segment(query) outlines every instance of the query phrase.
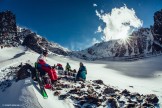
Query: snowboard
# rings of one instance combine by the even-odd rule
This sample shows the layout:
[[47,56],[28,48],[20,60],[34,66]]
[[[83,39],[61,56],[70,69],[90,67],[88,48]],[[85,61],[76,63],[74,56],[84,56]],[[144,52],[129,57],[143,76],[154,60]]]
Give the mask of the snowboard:
[[40,87],[40,91],[42,96],[43,96],[44,99],[47,99],[48,97],[48,96],[45,90],[43,81],[42,77],[41,77],[39,72],[37,68],[36,70],[36,78]]

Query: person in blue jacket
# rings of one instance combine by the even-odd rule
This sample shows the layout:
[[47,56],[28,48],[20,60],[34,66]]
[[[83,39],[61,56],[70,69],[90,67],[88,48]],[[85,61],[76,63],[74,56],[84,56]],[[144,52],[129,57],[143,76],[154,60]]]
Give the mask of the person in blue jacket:
[[76,77],[76,81],[85,81],[86,80],[87,70],[85,66],[84,66],[82,62],[80,62],[80,67]]

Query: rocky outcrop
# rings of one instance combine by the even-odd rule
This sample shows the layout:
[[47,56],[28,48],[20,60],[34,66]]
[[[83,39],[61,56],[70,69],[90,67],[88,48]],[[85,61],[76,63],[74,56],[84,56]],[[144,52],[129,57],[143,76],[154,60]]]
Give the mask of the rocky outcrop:
[[101,80],[86,81],[84,82],[81,81],[75,82],[74,78],[72,81],[73,76],[69,75],[64,78],[64,73],[60,74],[59,75],[61,79],[58,81],[52,86],[54,93],[53,95],[58,97],[59,100],[69,100],[75,102],[74,106],[78,108],[79,107],[80,108],[84,107],[85,108],[101,107],[122,108],[127,108],[146,107],[152,106],[153,107],[158,106],[158,104],[159,100],[157,96],[153,94],[145,95],[137,93],[132,93],[126,89],[124,90],[120,90],[114,87],[109,86],[107,85]]
[[[153,33],[154,39],[156,41],[153,45],[154,49],[154,53],[156,51],[157,52],[162,51],[162,10],[155,12],[154,17],[154,24],[152,28],[153,30],[152,29]],[[159,45],[155,43],[157,43],[158,41]]]
[[[27,78],[30,77],[30,72],[32,72],[35,71],[35,68],[32,67],[30,64],[20,65],[19,67],[21,68],[17,71],[17,73],[16,73],[16,81],[22,80]],[[29,71],[31,71],[29,72]]]
[[[109,85],[103,84],[105,83],[101,80],[87,80],[83,82],[84,81],[75,81],[75,77],[71,74],[68,75],[63,72],[58,74],[60,78],[59,80],[52,84],[50,89],[54,96],[58,96],[59,101],[60,100],[64,100],[68,102],[73,102],[73,103],[75,107],[84,108],[92,108],[101,107],[106,108],[104,107],[117,108],[132,108],[157,107],[159,106],[159,101],[158,97],[154,94],[143,95],[136,92],[132,93],[126,89],[122,90],[118,89],[118,87],[114,87]],[[5,91],[8,87],[12,86],[13,81],[18,81],[30,77],[30,73],[35,71],[35,67],[34,69],[30,64],[27,64],[23,65],[22,63],[18,66],[14,67],[10,67],[3,70],[1,71],[6,74],[5,75],[3,79],[0,80],[0,90]]]
[[64,48],[59,45],[56,44],[56,46],[54,43],[50,43],[49,45],[48,43],[47,49],[51,50],[50,51],[59,55],[64,55],[65,56],[69,55],[69,51],[68,50]]
[[[154,33],[157,34],[162,37],[162,10],[155,12],[154,15]],[[161,38],[160,40],[162,41]]]
[[50,42],[45,38],[39,36],[35,33],[32,33],[28,34],[28,35],[24,37],[24,40],[22,44],[23,45],[29,48],[38,53],[43,53],[41,52],[45,49],[47,49],[51,52],[56,54],[61,55],[67,56],[68,54],[68,50],[67,50],[59,45],[55,43]]
[[38,43],[39,42],[39,38],[37,37],[35,33],[30,33],[32,34],[27,35],[24,40],[22,44],[23,45],[29,48],[38,53],[42,53],[43,49]]
[[16,43],[17,39],[17,31],[16,22],[16,18],[14,14],[10,11],[3,11],[5,12],[0,12],[0,44],[5,46],[9,45],[7,46],[17,46],[17,41]]

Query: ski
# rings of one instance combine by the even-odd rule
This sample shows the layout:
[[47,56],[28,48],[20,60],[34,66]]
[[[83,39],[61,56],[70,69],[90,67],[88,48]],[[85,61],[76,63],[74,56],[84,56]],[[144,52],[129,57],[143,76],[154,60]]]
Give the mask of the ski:
[[48,97],[48,96],[45,90],[42,78],[41,77],[38,70],[36,68],[36,76],[38,83],[40,87],[40,91],[42,96],[43,96],[44,99],[47,99]]

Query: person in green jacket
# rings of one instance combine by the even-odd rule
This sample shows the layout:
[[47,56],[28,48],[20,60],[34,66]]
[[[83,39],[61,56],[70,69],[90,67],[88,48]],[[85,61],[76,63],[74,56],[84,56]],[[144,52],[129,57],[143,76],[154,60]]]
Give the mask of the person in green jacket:
[[80,62],[80,67],[76,77],[76,81],[85,81],[86,80],[87,70],[85,66],[84,66],[82,62]]
[[68,70],[68,72],[71,71],[71,65],[70,67],[69,63],[67,63],[65,68],[67,72]]

